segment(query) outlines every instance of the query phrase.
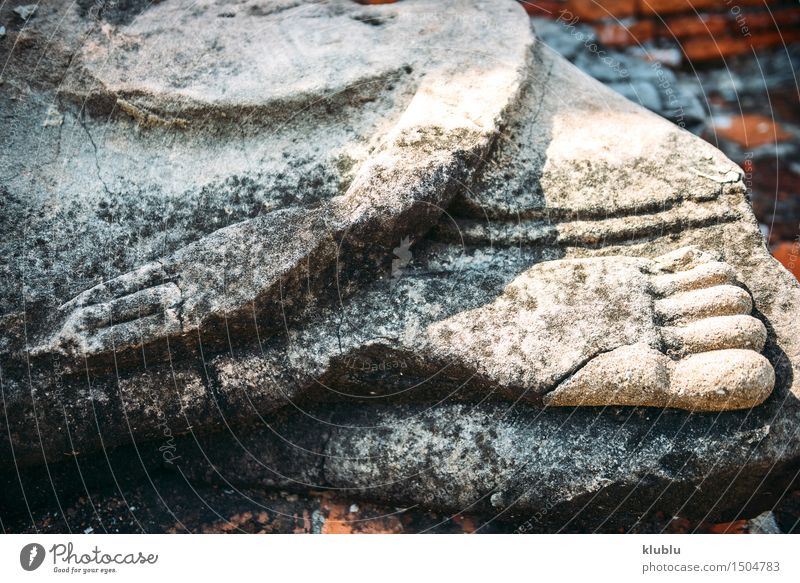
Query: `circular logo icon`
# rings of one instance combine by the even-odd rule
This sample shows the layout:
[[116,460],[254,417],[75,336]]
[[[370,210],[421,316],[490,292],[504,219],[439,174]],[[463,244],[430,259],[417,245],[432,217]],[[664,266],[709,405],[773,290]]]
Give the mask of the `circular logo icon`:
[[20,563],[23,569],[27,571],[33,571],[40,567],[45,558],[45,550],[43,546],[37,543],[30,543],[23,547],[20,553]]

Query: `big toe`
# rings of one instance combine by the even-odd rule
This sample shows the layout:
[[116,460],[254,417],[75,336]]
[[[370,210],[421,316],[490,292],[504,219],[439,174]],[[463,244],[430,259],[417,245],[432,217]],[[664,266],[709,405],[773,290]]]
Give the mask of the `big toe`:
[[670,405],[697,411],[720,411],[749,408],[753,407],[763,402],[773,390],[775,379],[774,369],[766,358],[753,350],[735,349],[726,349],[695,354],[676,363],[671,379],[670,388]]

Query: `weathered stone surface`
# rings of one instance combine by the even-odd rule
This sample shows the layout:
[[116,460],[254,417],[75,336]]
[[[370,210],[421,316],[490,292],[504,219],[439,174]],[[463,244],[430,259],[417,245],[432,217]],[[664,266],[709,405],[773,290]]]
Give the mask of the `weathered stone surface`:
[[[390,249],[397,234],[417,238],[431,227],[460,184],[468,181],[517,96],[526,70],[531,34],[512,6],[488,12],[472,2],[463,3],[472,18],[428,27],[424,17],[436,7],[429,2],[416,2],[406,10],[369,13],[350,2],[277,6],[273,12],[253,8],[219,30],[208,22],[219,22],[217,3],[154,6],[103,46],[104,34],[87,42],[76,70],[61,89],[61,95],[88,103],[109,102],[143,126],[177,126],[186,132],[186,142],[202,150],[209,128],[189,128],[246,112],[286,126],[286,136],[276,140],[267,127],[256,133],[260,149],[285,158],[282,141],[304,142],[310,137],[306,122],[294,125],[280,118],[323,101],[330,107],[329,98],[376,83],[394,84],[403,73],[408,99],[393,99],[380,110],[385,133],[372,133],[367,157],[346,176],[335,172],[342,191],[309,209],[294,205],[222,228],[170,254],[102,283],[65,302],[31,339],[33,357],[56,354],[83,365],[101,359],[100,368],[118,367],[146,352],[151,362],[168,359],[151,344],[171,342],[170,350],[180,350],[206,330],[212,330],[206,349],[218,349],[232,329],[252,338],[254,323],[267,335],[284,323],[284,294],[299,303],[303,284],[313,293],[328,285],[342,246],[346,246],[351,269],[368,272]],[[352,149],[354,136],[329,128],[337,149]],[[123,124],[116,137],[141,147],[140,137]],[[409,37],[417,38],[423,50],[402,51],[401,44]],[[492,42],[477,54],[468,48],[478,37]],[[484,32],[500,26],[509,32],[496,40]],[[358,58],[364,54],[384,55],[375,63]],[[170,187],[187,185],[174,175],[168,179]],[[116,171],[115,158],[131,158],[128,149],[108,162]],[[99,146],[113,152],[108,135]],[[251,158],[247,171],[263,171]],[[159,148],[150,147],[140,155],[152,157]],[[160,22],[191,21],[164,28]],[[370,108],[355,117],[375,117]],[[105,181],[99,196],[107,198]],[[214,54],[211,67],[204,58]],[[285,173],[285,163],[275,173]]]
[[[65,38],[51,53],[47,75],[26,79],[27,53],[12,56],[1,101],[14,126],[3,134],[3,266],[0,349],[5,416],[0,464],[27,467],[134,442],[140,450],[157,450],[167,433],[200,440],[201,451],[173,460],[187,476],[236,483],[348,489],[385,502],[527,517],[545,508],[544,531],[569,521],[628,523],[657,504],[660,511],[722,512],[747,500],[754,488],[798,463],[797,325],[800,295],[796,282],[769,257],[751,214],[740,170],[713,147],[625,100],[534,42],[520,8],[513,3],[462,1],[458,20],[441,3],[420,1],[368,8],[343,1],[300,6],[276,2],[267,15],[246,4],[194,37],[191,23],[216,19],[221,6],[206,1],[193,14],[167,3],[151,6],[140,17],[95,25],[74,10],[65,17],[86,37]],[[43,36],[61,15],[45,2],[35,20]],[[267,36],[279,26],[302,36],[309,50],[290,49],[292,37]],[[258,59],[270,49],[298,61],[272,68]],[[219,57],[210,63],[190,59],[217,41]],[[54,106],[63,118],[61,125],[45,124]],[[421,40],[413,51],[403,42],[411,30]]]

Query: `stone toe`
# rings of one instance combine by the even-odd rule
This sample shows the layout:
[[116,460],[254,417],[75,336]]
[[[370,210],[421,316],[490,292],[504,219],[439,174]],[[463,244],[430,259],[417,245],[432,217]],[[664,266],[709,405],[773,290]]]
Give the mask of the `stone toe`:
[[673,371],[670,386],[670,406],[697,411],[721,411],[750,408],[762,403],[772,391],[775,383],[775,373],[769,361],[763,356],[752,350],[729,349],[700,353],[677,362]]
[[653,284],[656,292],[663,297],[682,292],[711,287],[718,285],[733,284],[736,280],[735,270],[728,264],[716,261],[710,261],[687,270],[659,275],[653,278]]
[[702,319],[684,326],[672,326],[661,328],[662,335],[669,349],[681,356],[689,354],[725,349],[737,348],[754,350],[759,352],[763,349],[767,336],[767,330],[762,322],[749,315],[730,315],[713,317]]
[[751,295],[744,289],[731,285],[718,285],[713,287],[684,292],[655,301],[655,311],[665,324],[686,323],[705,318],[717,316],[740,315],[747,315],[751,313],[753,307]]
[[657,257],[653,260],[657,268],[661,271],[668,273],[675,273],[688,270],[706,263],[716,261],[716,257],[696,246],[687,246]]
[[636,406],[667,407],[687,410],[712,412],[751,408],[763,402],[773,390],[775,382],[774,370],[767,359],[753,350],[739,348],[714,350],[697,354],[675,361],[645,345],[638,344],[619,348],[598,356],[564,381],[554,390],[544,396],[543,401],[546,406]]

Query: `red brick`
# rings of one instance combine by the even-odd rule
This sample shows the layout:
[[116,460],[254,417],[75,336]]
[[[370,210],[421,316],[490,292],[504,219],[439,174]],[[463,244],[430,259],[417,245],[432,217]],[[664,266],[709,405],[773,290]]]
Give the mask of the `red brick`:
[[[795,88],[790,84],[785,85],[787,86],[770,88],[770,94],[771,98],[770,105],[782,121],[792,124],[796,126],[800,126],[800,109],[797,104],[797,93]],[[800,187],[797,192],[800,194]]]
[[749,44],[743,41],[741,37],[728,36],[724,37],[720,36],[715,38],[705,37],[696,37],[690,38],[683,42],[681,47],[689,61],[702,61],[717,60],[723,58],[742,54],[751,50]]
[[792,242],[784,242],[778,243],[772,251],[772,255],[786,267],[796,278],[800,280],[800,241],[794,241]]
[[732,20],[727,15],[719,14],[710,15],[706,14],[700,15],[692,14],[694,15],[678,16],[668,18],[664,27],[662,33],[665,38],[672,38],[670,37],[682,38],[707,35],[716,36],[724,34],[732,28]]
[[726,4],[724,0],[639,0],[639,12],[642,14],[657,14],[661,15],[683,13],[694,13],[695,10],[699,11],[708,10],[730,10],[735,5],[741,8],[747,6],[764,6],[764,0],[733,0],[730,5]]
[[748,532],[747,527],[748,525],[746,520],[739,520],[727,523],[721,523],[704,525],[708,533],[717,534],[745,534]]
[[791,27],[800,24],[800,10],[794,9],[769,12],[761,12],[743,13],[741,24],[747,27],[751,30],[776,29],[783,30],[787,26]]
[[609,47],[621,47],[635,45],[651,40],[655,37],[655,23],[650,20],[642,20],[627,26],[615,23],[604,23],[595,25],[595,29],[598,35],[598,39],[605,45]]
[[753,148],[768,144],[790,140],[794,137],[769,117],[756,114],[744,114],[732,117],[729,127],[717,125],[714,129],[719,136],[735,142],[746,148]]
[[751,53],[753,49],[760,49],[792,42],[800,42],[800,30],[795,29],[780,31],[769,31],[752,33],[748,36],[740,35],[718,36],[713,38],[709,37],[695,37],[687,39],[682,43],[682,49],[690,61],[706,61],[729,57],[746,53]]
[[800,11],[796,8],[777,11],[773,11],[772,14],[779,27],[796,25],[800,24]]
[[636,13],[636,7],[637,0],[568,0],[566,8],[575,16],[577,16],[580,20],[592,22],[612,17],[621,18],[632,16]]
[[750,36],[745,38],[748,43],[748,47],[751,46],[757,50],[763,48],[791,43],[800,41],[800,29],[791,29],[787,30],[777,30],[754,33]]

